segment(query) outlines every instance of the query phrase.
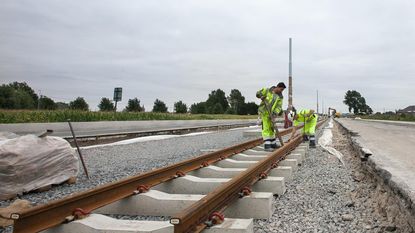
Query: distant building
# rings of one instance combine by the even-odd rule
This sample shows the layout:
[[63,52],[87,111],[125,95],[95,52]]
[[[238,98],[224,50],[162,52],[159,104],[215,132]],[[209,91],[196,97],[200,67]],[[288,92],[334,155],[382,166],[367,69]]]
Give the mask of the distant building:
[[411,105],[413,106],[409,106],[403,109],[397,111],[398,114],[410,114],[415,115],[415,105]]

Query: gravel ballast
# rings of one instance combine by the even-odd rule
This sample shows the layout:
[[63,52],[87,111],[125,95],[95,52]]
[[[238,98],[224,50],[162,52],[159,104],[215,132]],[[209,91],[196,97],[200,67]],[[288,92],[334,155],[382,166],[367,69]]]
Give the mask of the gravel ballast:
[[306,160],[296,173],[292,182],[287,183],[287,192],[283,195],[276,198],[274,202],[275,212],[270,220],[255,220],[255,232],[371,232],[386,232],[390,231],[401,232],[409,232],[384,217],[377,207],[378,201],[374,196],[378,185],[360,174],[364,173],[357,170],[356,163],[360,163],[360,159],[351,150],[347,137],[340,132],[336,124],[333,131],[334,147],[343,153],[345,163],[344,167],[336,157],[322,150],[319,146],[315,149],[309,149]]
[[[81,171],[75,184],[66,184],[55,186],[50,190],[39,193],[30,193],[22,195],[20,198],[28,200],[35,204],[45,203],[51,200],[59,199],[73,193],[93,188],[99,185],[118,180],[125,177],[137,174],[176,163],[203,154],[200,150],[207,149],[219,149],[247,141],[254,138],[243,137],[242,133],[246,128],[210,132],[209,133],[190,136],[177,137],[159,140],[139,142],[125,145],[110,146],[82,149],[82,152],[91,178],[88,180]],[[0,206],[8,206],[13,200],[0,202]]]

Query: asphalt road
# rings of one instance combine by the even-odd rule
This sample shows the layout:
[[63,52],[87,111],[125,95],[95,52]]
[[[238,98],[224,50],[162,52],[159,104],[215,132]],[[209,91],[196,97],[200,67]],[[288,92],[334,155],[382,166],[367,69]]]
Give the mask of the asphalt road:
[[395,176],[405,183],[410,188],[411,193],[415,194],[415,124],[411,123],[402,123],[375,121],[344,119],[338,119],[345,127],[355,132],[357,132],[363,145],[372,151],[377,163],[382,166],[394,176]]
[[[136,132],[140,131],[163,130],[178,128],[183,128],[198,127],[220,125],[240,124],[247,123],[256,123],[255,119],[250,120],[174,120],[152,121],[111,121],[89,122],[73,122],[72,124],[77,136],[82,136],[99,135],[115,133]],[[33,133],[37,134],[43,132],[47,129],[51,129],[54,130],[53,136],[67,137],[71,136],[68,123],[65,122],[61,123],[35,123],[13,124],[0,124],[0,132],[6,131],[7,132],[11,132],[22,135],[25,134]]]

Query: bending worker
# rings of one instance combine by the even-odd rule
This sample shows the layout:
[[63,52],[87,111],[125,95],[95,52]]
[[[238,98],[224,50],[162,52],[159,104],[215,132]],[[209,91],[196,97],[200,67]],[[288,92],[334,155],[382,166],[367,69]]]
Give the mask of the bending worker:
[[284,83],[281,82],[276,85],[278,86],[273,86],[270,88],[263,88],[256,93],[256,97],[261,99],[262,101],[258,109],[258,113],[260,114],[262,121],[262,136],[265,143],[263,148],[266,150],[270,150],[280,147],[277,145],[275,131],[273,121],[272,119],[275,119],[277,115],[281,116],[283,112],[282,108],[283,98],[282,93],[286,87]]
[[[293,122],[293,126],[297,126],[301,123],[305,124],[302,130],[304,142],[309,140],[309,146],[314,148],[316,147],[315,138],[315,131],[317,123],[318,117],[318,115],[314,113],[316,111],[309,109],[303,109],[297,112],[294,107],[292,111],[288,114],[288,119]],[[295,133],[295,130],[293,130],[291,137],[292,139]]]

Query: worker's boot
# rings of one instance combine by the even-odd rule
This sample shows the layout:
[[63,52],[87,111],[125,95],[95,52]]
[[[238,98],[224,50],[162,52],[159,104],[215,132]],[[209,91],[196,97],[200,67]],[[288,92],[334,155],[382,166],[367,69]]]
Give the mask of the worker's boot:
[[303,141],[309,141],[309,139],[307,135],[303,135]]
[[272,144],[266,143],[264,145],[264,150],[267,151],[272,151],[275,149],[272,148]]
[[315,136],[313,134],[311,137],[310,135],[310,139],[309,146],[311,148],[316,148]]
[[280,147],[280,145],[278,145],[275,139],[271,142],[271,147],[272,149],[276,149]]

